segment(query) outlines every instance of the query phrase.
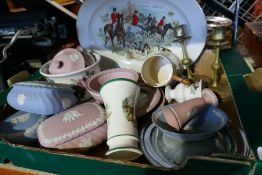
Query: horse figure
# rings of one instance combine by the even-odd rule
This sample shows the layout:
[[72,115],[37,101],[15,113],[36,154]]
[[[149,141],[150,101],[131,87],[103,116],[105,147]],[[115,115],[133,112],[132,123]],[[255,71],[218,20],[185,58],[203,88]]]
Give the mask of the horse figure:
[[149,36],[151,36],[155,35],[155,33],[159,34],[161,36],[161,40],[164,41],[164,38],[166,34],[169,29],[172,30],[173,30],[173,25],[172,27],[171,23],[167,23],[169,24],[165,24],[163,27],[163,29],[160,27],[154,25],[149,27],[145,30],[147,30],[147,32],[151,32],[149,34]]
[[137,53],[141,53],[143,55],[148,55],[148,54],[151,49],[150,45],[147,43],[143,43],[141,40],[139,43],[135,43],[135,51],[136,49]]
[[116,25],[115,31],[113,31],[113,25],[111,24],[106,24],[104,27],[104,33],[107,34],[108,32],[110,39],[111,39],[112,47],[115,47],[114,40],[115,36],[116,37],[119,43],[123,45],[124,48],[125,46],[125,37],[126,33],[124,27],[124,25],[123,14],[119,14],[118,17],[118,21]]

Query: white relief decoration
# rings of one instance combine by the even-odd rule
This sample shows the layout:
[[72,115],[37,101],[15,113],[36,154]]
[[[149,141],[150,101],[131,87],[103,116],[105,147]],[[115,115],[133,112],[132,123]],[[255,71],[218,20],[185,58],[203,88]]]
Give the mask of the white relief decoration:
[[41,138],[45,137],[43,132],[43,128],[41,123],[38,127],[37,132],[39,136],[39,139],[41,136]]
[[63,97],[62,96],[62,100],[60,101],[62,101],[62,105],[64,109],[68,109],[71,105],[71,100],[67,98]]
[[75,54],[70,54],[69,56],[69,60],[73,62],[75,62],[79,60],[80,58],[80,56],[78,54],[74,53]]
[[17,97],[17,101],[19,105],[23,105],[25,101],[26,97],[25,94],[18,94]]
[[37,130],[38,126],[46,119],[46,116],[41,116],[36,123],[32,126],[26,129],[24,135],[27,136],[28,136]]
[[86,138],[82,140],[81,141],[78,145],[80,148],[85,148],[92,147],[93,146],[92,142],[92,138],[91,137],[87,137],[89,138]]
[[31,116],[31,114],[30,113],[26,113],[26,114],[21,115],[11,119],[11,123],[15,124],[20,123],[25,123]]
[[70,122],[83,115],[84,114],[79,113],[79,111],[70,111],[65,114],[64,115],[63,120],[61,121],[66,122]]
[[[78,133],[82,133],[91,128],[94,128],[104,123],[106,119],[105,117],[105,113],[103,109],[98,105],[93,103],[92,105],[95,105],[98,110],[100,111],[99,115],[95,120],[87,122],[87,123],[75,129],[70,132],[67,132],[62,135],[57,136],[52,138],[46,138],[45,134],[44,133],[42,125],[39,126],[38,129],[39,134],[42,139],[41,138],[42,142],[43,143],[47,145],[59,142],[68,138],[71,138],[76,136],[80,134]],[[87,104],[89,104],[88,102]]]

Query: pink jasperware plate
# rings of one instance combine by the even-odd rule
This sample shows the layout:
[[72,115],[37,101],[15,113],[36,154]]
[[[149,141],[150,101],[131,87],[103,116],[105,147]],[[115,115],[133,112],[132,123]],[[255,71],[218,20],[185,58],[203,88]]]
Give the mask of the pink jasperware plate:
[[94,50],[100,54],[113,60],[118,63],[120,67],[129,68],[141,73],[141,68],[143,63],[147,58],[160,52],[162,48],[169,49],[181,59],[183,56],[181,47],[179,43],[175,42],[174,31],[174,27],[181,24],[185,24],[187,27],[187,32],[191,37],[187,41],[187,47],[189,55],[193,62],[196,61],[204,48],[207,34],[207,27],[205,15],[196,0],[150,0],[152,1],[144,0],[89,0],[83,3],[78,13],[77,22],[77,28],[78,38],[82,47],[86,49],[90,49]]

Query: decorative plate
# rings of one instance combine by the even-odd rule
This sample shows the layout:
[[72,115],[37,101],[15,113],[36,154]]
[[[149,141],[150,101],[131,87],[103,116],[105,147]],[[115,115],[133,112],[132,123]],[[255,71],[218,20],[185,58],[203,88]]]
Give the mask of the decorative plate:
[[[201,8],[195,0],[188,0],[184,1],[178,0],[153,0],[149,2],[148,0],[99,0],[95,1],[84,1],[79,11],[77,19],[77,25],[78,38],[82,47],[88,49],[92,49],[104,56],[112,59],[118,63],[121,67],[130,68],[140,72],[144,60],[150,56],[158,53],[164,49],[170,50],[182,60],[182,50],[179,43],[175,42],[174,31],[174,27],[181,24],[185,24],[187,27],[188,33],[191,37],[187,43],[189,55],[193,62],[198,58],[204,48],[207,34],[206,18]],[[113,9],[115,9],[115,13],[113,15]]]

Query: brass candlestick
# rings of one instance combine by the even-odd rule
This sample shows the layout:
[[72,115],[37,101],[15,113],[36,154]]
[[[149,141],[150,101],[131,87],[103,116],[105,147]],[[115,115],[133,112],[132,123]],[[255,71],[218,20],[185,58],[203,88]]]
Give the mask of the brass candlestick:
[[221,97],[223,99],[228,99],[230,96],[229,87],[226,81],[219,81],[219,75],[218,73],[222,66],[221,67],[220,59],[219,54],[220,56],[220,48],[225,45],[229,44],[229,42],[227,41],[225,41],[225,27],[221,26],[217,26],[211,29],[211,41],[208,41],[207,45],[213,46],[216,50],[216,54],[214,63],[211,66],[211,67],[214,71],[214,76],[211,85],[211,89],[218,93]]
[[190,70],[190,66],[192,62],[188,54],[186,43],[186,39],[187,41],[190,37],[187,32],[186,25],[182,24],[183,25],[179,25],[175,27],[174,28],[174,34],[176,39],[173,41],[181,43],[180,44],[182,49],[183,57],[181,61],[184,66],[186,67],[187,77],[187,78],[191,79],[195,82],[197,82],[201,80],[202,79],[204,83],[204,86],[207,87],[210,83],[210,79],[208,76],[200,75],[193,75]]
[[212,87],[217,87],[218,85],[218,71],[220,70],[221,66],[219,60],[220,49],[218,46],[216,49],[216,56],[215,61],[211,66],[211,67],[214,71],[214,78],[211,84]]
[[182,63],[186,68],[187,73],[187,77],[190,79],[192,79],[191,70],[190,72],[190,67],[189,67],[192,61],[189,57],[187,50],[186,44],[185,41],[191,37],[187,35],[186,26],[182,24],[183,25],[179,25],[174,28],[174,31],[176,39],[175,41],[179,42],[181,46],[183,54],[183,57],[181,61]]
[[218,85],[218,72],[221,67],[221,65],[219,59],[220,52],[221,40],[222,42],[225,38],[225,31],[224,27],[217,27],[213,29],[212,32],[211,36],[213,41],[214,41],[216,49],[216,56],[215,61],[211,66],[211,67],[214,71],[214,78],[211,84],[211,86],[216,88]]

